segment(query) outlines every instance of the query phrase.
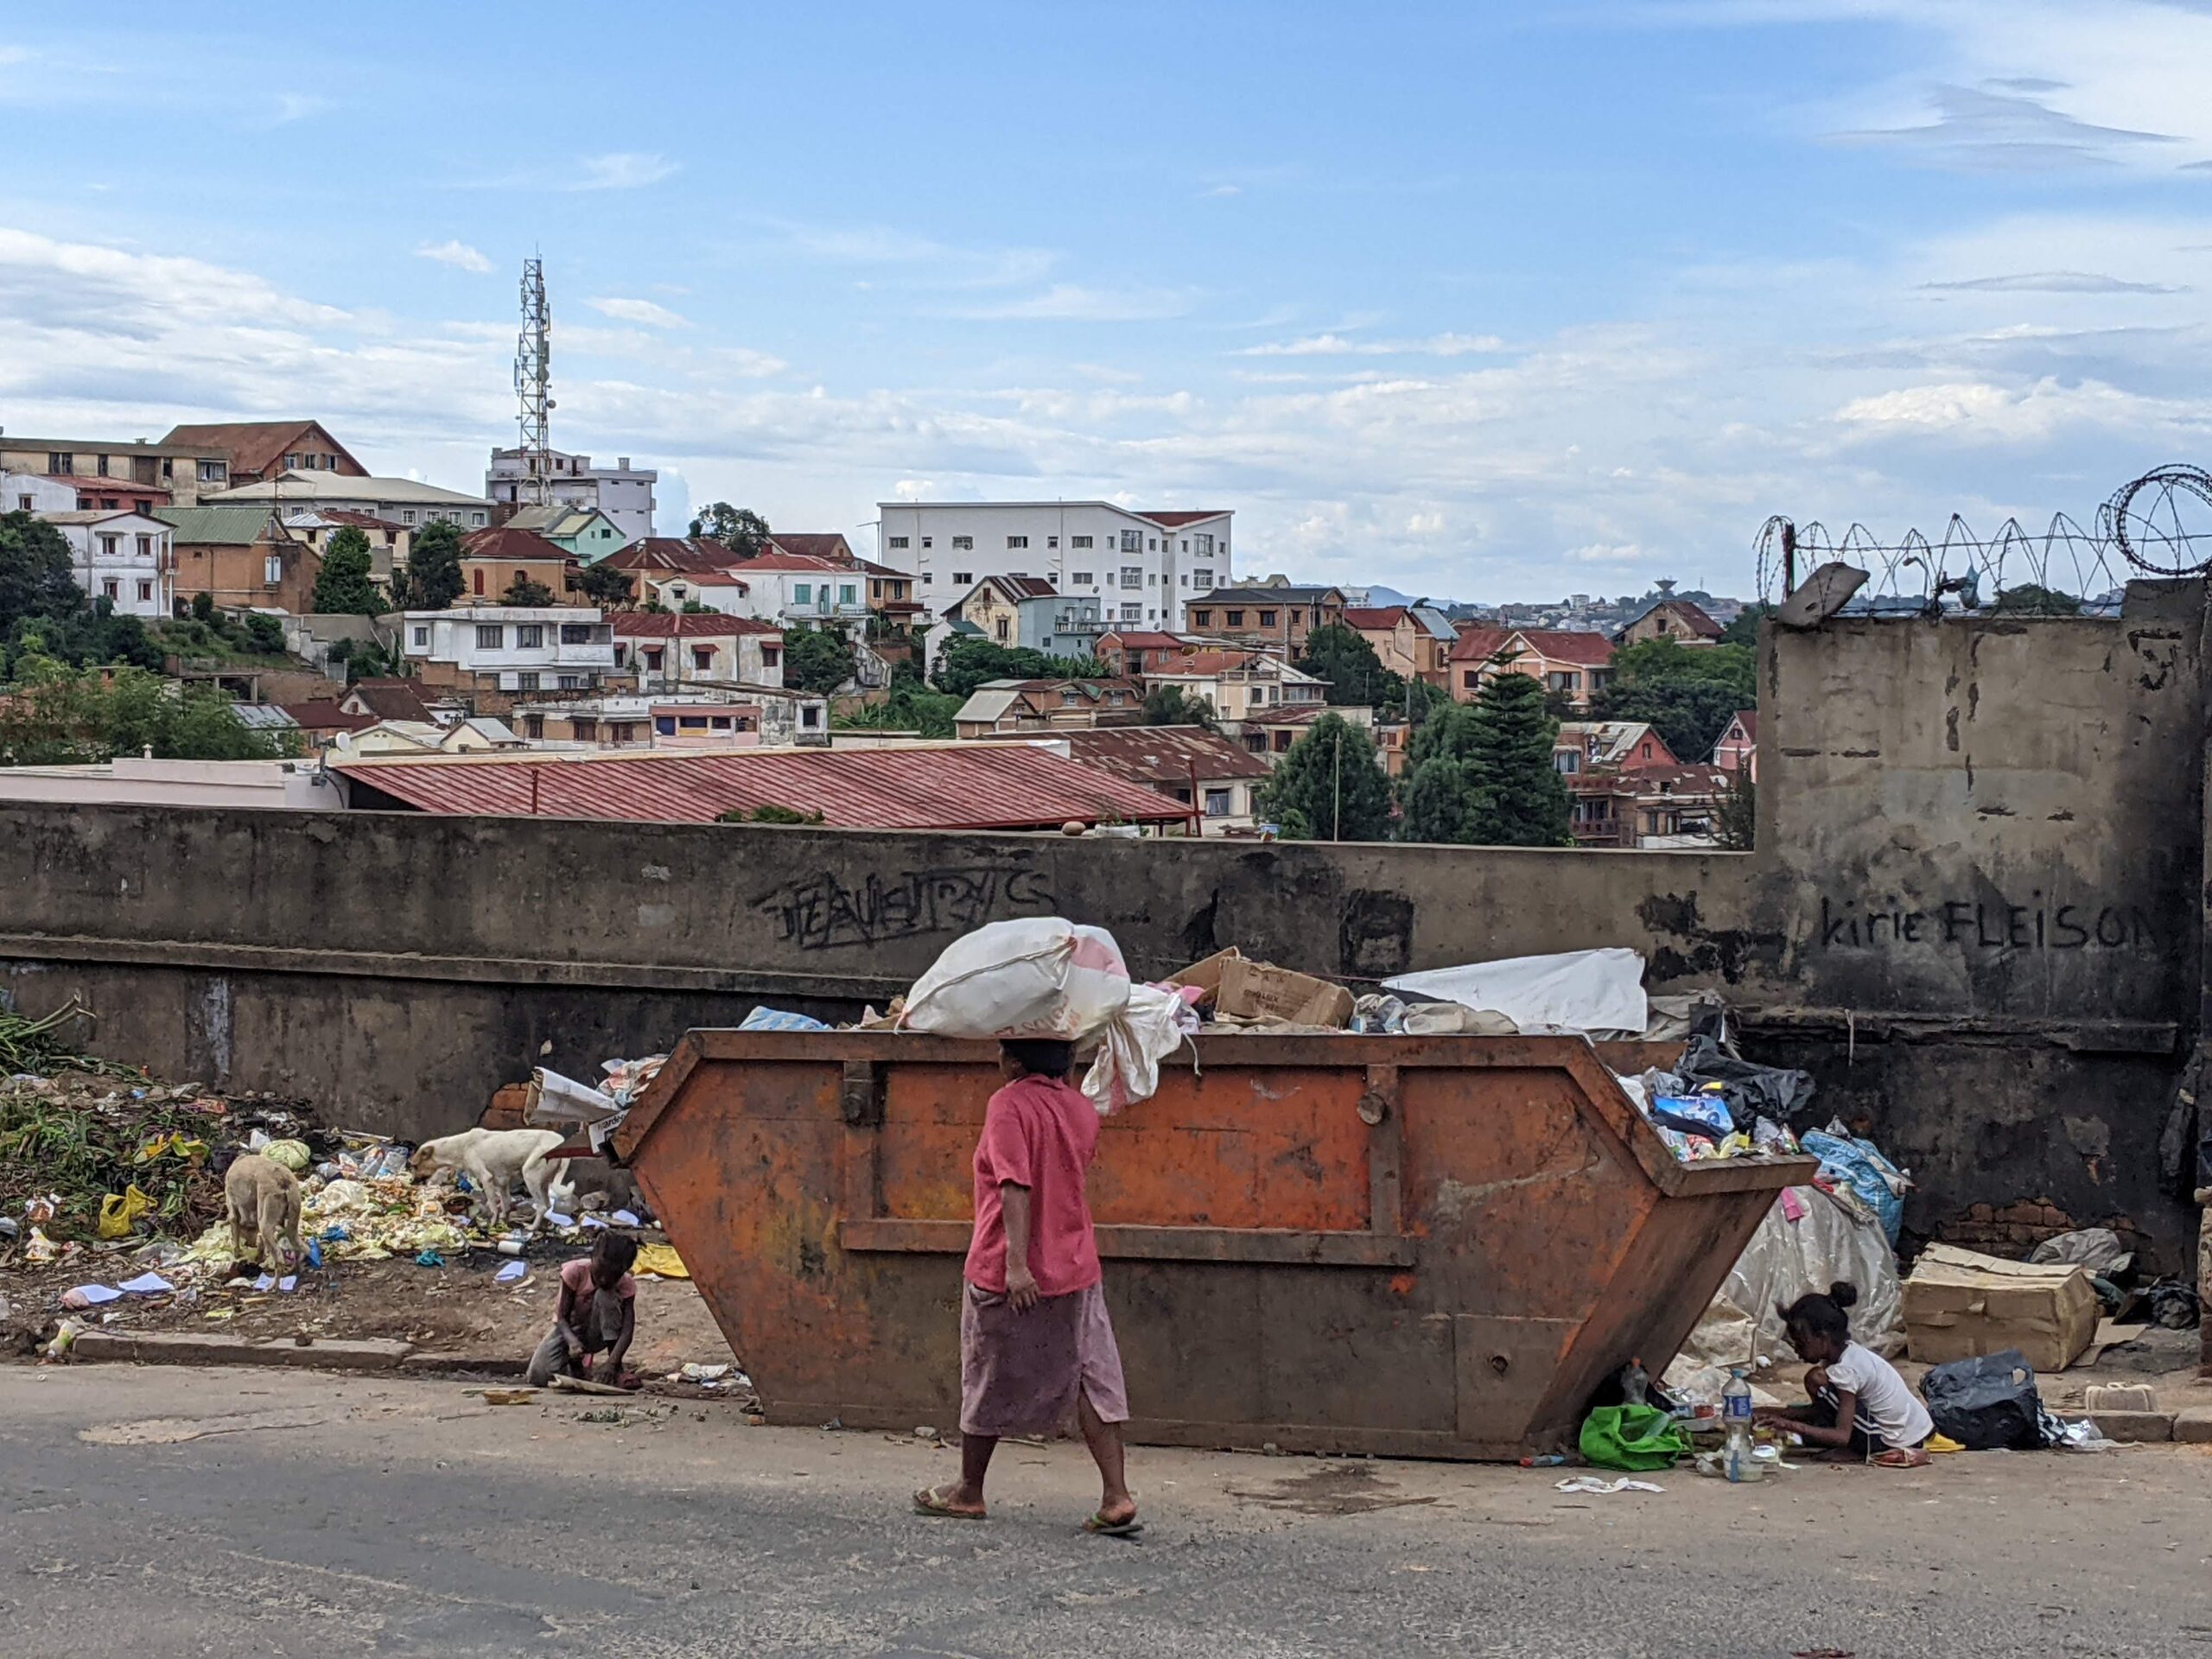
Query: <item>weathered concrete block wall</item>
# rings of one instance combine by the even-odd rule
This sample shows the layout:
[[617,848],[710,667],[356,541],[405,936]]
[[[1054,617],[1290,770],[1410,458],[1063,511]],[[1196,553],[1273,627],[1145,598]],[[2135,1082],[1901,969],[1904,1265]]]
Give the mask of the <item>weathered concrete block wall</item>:
[[534,1062],[588,1076],[605,1056],[661,1049],[688,1025],[733,1023],[759,1001],[835,1016],[897,994],[961,931],[1003,916],[1056,912],[1112,928],[1138,971],[1159,975],[1222,945],[1353,981],[1491,957],[1626,944],[1648,955],[1655,988],[1720,986],[1747,1013],[1754,1046],[1815,1070],[1830,1107],[1866,1123],[1919,1179],[1907,1221],[1927,1234],[1973,1221],[1973,1207],[2047,1198],[2072,1221],[2127,1225],[2160,1262],[2178,1262],[2194,1230],[2158,1160],[2202,988],[2205,662],[2202,584],[2139,588],[2121,619],[1842,621],[1769,639],[1764,663],[1761,849],[1753,856],[1159,842],[131,808],[0,807],[0,993],[39,1010],[80,992],[99,1012],[101,1051],[235,1086],[301,1093],[359,1124],[413,1135],[454,1125]]

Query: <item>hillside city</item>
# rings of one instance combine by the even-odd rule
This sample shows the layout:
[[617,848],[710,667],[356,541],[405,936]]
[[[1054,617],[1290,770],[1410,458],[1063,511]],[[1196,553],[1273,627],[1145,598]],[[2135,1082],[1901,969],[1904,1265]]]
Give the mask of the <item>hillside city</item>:
[[1140,511],[1103,500],[881,501],[874,548],[715,501],[671,535],[658,520],[653,467],[552,448],[543,377],[524,398],[520,443],[492,448],[482,480],[464,490],[372,473],[318,419],[178,424],[161,438],[0,436],[0,798],[469,812],[491,801],[550,816],[1327,840],[1384,840],[1623,849],[1749,845],[1756,772],[1755,607],[1662,580],[1644,594],[1495,605],[1301,582],[1237,535],[1233,509]]

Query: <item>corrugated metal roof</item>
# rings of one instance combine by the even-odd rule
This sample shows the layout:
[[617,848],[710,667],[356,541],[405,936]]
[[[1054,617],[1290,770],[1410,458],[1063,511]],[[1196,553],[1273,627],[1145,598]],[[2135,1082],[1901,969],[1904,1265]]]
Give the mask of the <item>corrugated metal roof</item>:
[[250,545],[261,540],[270,524],[270,512],[266,505],[238,505],[156,509],[155,516],[174,527],[174,542],[179,544]]
[[1071,759],[1144,784],[1187,786],[1192,777],[1207,782],[1267,777],[1270,770],[1265,761],[1221,734],[1194,726],[1165,727],[1147,726],[1108,728],[1055,733],[1054,738],[1069,743]]
[[714,753],[645,752],[345,760],[335,770],[422,810],[442,814],[679,823],[710,823],[728,810],[775,805],[821,811],[831,826],[886,829],[1050,829],[1069,821],[1181,822],[1191,809],[1158,792],[1032,747],[972,744],[883,750],[758,749]]

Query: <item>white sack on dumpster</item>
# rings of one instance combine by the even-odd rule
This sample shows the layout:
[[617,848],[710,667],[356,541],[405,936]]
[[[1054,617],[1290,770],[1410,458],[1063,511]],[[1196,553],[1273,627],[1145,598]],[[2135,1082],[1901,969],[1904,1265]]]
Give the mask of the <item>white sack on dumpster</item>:
[[1818,1188],[1808,1185],[1784,1189],[1770,1210],[1680,1353],[1678,1361],[1727,1368],[1748,1363],[1756,1319],[1758,1354],[1787,1361],[1793,1357],[1775,1304],[1787,1305],[1807,1293],[1825,1294],[1834,1281],[1848,1281],[1859,1291],[1859,1300],[1848,1316],[1853,1338],[1878,1354],[1891,1357],[1905,1351],[1901,1287],[1893,1253],[1878,1221],[1858,1218]]
[[1648,1023],[1649,1005],[1642,982],[1644,963],[1639,953],[1624,947],[1508,959],[1407,974],[1383,982],[1387,988],[1403,996],[1452,1002],[1507,1015],[1523,1033],[1548,1026],[1596,1033],[1621,1033],[1640,1037]]
[[976,1039],[1033,1038],[1074,1040],[1095,1031],[1126,1007],[1131,992],[1128,973],[1116,943],[1106,931],[1055,918],[1032,918],[988,924],[952,943],[911,989],[900,1022],[901,1028],[935,1034]]
[[1158,1089],[1160,1063],[1177,1050],[1198,1021],[1185,999],[1150,984],[1132,984],[1126,1007],[1100,1028],[1100,1046],[1082,1082],[1082,1090],[1103,1116],[1116,1112],[1135,1102],[1149,1098]]
[[597,1089],[541,1066],[533,1070],[525,1103],[524,1122],[538,1127],[590,1125],[620,1117],[624,1109],[613,1097]]

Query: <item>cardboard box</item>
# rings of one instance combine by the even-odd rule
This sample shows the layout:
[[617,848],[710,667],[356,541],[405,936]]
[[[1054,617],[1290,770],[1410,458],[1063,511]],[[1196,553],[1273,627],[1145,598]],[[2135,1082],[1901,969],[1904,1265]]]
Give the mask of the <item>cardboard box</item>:
[[1351,992],[1340,985],[1267,963],[1254,962],[1231,952],[1222,963],[1215,1005],[1217,1014],[1229,1019],[1268,1019],[1298,1025],[1342,1028],[1351,1017],[1355,1001]]
[[1241,958],[1241,953],[1232,945],[1191,964],[1163,982],[1173,987],[1197,987],[1204,992],[1203,1003],[1211,1006],[1217,998],[1224,969],[1230,960]]
[[2018,1349],[2039,1372],[2062,1370],[2088,1348],[2100,1324],[2100,1306],[2087,1270],[2077,1265],[2033,1265],[1986,1255],[1936,1243],[1924,1250],[1902,1288],[1909,1357],[1918,1362],[1938,1363]]

